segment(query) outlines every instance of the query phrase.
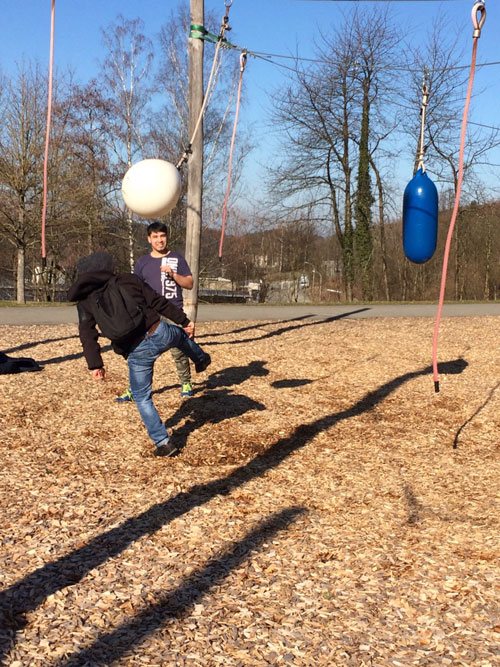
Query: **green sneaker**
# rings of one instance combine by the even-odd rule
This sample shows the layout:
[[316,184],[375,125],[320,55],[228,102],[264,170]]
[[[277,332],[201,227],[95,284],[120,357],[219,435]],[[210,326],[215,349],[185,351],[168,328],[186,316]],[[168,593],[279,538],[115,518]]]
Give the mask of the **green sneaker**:
[[193,396],[193,391],[191,382],[185,382],[187,383],[183,383],[181,391],[181,397],[189,397]]
[[125,402],[134,402],[131,391],[130,389],[127,389],[127,391],[119,397],[115,398],[115,402],[120,402],[118,403]]

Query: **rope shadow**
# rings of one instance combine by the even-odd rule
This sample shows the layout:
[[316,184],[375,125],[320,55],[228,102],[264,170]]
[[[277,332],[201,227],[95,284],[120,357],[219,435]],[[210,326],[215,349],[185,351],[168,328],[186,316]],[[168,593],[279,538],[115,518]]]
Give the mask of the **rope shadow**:
[[472,422],[475,417],[486,407],[491,400],[494,394],[500,385],[499,381],[491,390],[487,398],[463,424],[459,428],[457,431],[454,439],[453,448],[457,449],[458,445],[458,441],[461,434],[468,424]]
[[[42,360],[36,360],[36,363],[41,366],[56,364],[64,362],[84,358],[83,351],[78,352],[66,355]],[[106,345],[101,347],[101,352],[104,353],[112,350],[111,345]],[[65,340],[63,339],[54,339],[52,340],[48,340],[45,342],[53,342],[59,340]],[[13,348],[6,351],[9,352],[17,348]],[[40,343],[35,343],[32,345],[37,345]],[[20,346],[19,350],[20,349],[24,346]],[[73,336],[68,338],[74,338]]]
[[[171,521],[208,502],[219,495],[227,495],[233,490],[277,467],[292,454],[300,450],[318,434],[349,418],[358,416],[369,411],[397,389],[409,381],[424,375],[433,375],[432,365],[422,369],[406,373],[369,392],[350,408],[320,418],[308,424],[298,426],[290,436],[280,438],[264,452],[238,467],[224,477],[194,486],[189,491],[181,492],[165,501],[157,503],[138,515],[127,519],[116,527],[91,539],[88,543],[57,559],[38,568],[0,593],[0,633],[0,662],[15,640],[16,631],[26,625],[25,615],[36,608],[50,595],[68,586],[78,583],[88,572],[121,553],[131,544],[148,533],[154,533]],[[443,374],[460,374],[468,365],[464,359],[459,359],[439,364],[439,372]]]
[[[260,341],[287,333],[296,330],[308,327],[329,323],[343,319],[355,314],[370,310],[370,308],[366,307],[345,313],[325,318],[294,325],[292,326],[285,326],[275,330],[270,331],[263,335],[254,337],[231,341],[231,344],[241,344]],[[208,341],[202,344],[205,347],[219,345],[225,343]]]
[[68,340],[74,339],[79,337],[76,335],[70,335],[72,336],[67,336],[55,338],[51,338],[38,341],[33,341],[29,343],[25,343],[2,351],[7,354],[14,352],[20,351],[41,345]]
[[[38,362],[41,365],[48,365],[79,359],[84,357],[83,351],[71,354],[63,356],[50,358],[50,359],[43,360]],[[101,346],[101,353],[110,352],[112,349],[111,345]]]
[[129,622],[108,633],[101,633],[88,648],[72,655],[62,664],[66,667],[83,667],[87,665],[108,665],[121,657],[133,646],[138,644],[163,625],[167,619],[179,619],[193,608],[196,603],[211,589],[219,584],[247,559],[251,557],[252,552],[262,547],[264,542],[289,528],[290,524],[307,510],[300,507],[292,507],[275,514],[248,533],[244,539],[233,543],[221,556],[208,562],[205,566],[187,577],[184,582],[171,592],[164,595],[160,601],[149,606]]
[[406,523],[409,525],[414,525],[422,521],[422,511],[425,509],[416,496],[410,484],[406,480],[403,483],[403,492],[407,506],[407,513],[408,515]]
[[263,328],[267,325],[273,324],[274,325],[301,321],[312,318],[313,314],[307,314],[302,316],[278,321],[270,319],[268,320],[264,320],[260,323],[238,328],[227,332],[220,332],[198,335],[196,335],[196,340],[207,338],[214,338],[231,334],[240,333],[256,329]]

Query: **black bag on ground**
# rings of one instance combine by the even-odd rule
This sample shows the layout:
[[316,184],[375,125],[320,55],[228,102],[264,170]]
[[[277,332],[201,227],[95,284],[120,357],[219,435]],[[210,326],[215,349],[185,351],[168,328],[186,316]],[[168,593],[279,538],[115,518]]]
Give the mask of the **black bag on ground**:
[[7,374],[11,374],[23,372],[28,372],[41,371],[42,367],[32,358],[16,358],[10,357],[2,352],[0,352],[0,375]]
[[127,293],[126,289],[120,286],[116,275],[108,281],[104,287],[91,294],[93,315],[102,334],[113,342],[133,338],[134,334],[138,336],[145,333],[145,317],[143,309],[138,305],[134,298]]

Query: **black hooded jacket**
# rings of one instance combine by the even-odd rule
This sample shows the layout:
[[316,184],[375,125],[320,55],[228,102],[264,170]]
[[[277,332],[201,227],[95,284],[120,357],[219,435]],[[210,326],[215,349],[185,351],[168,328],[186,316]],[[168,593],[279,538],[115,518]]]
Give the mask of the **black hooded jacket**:
[[[93,271],[82,273],[68,291],[68,301],[77,302],[79,321],[79,334],[84,354],[89,370],[103,368],[103,362],[98,341],[99,334],[96,327],[96,321],[92,311],[92,301],[88,298],[94,291],[103,287],[108,280],[115,275],[109,271]],[[123,342],[119,346],[112,341],[112,346],[115,352],[127,358],[131,350],[139,344],[152,325],[159,320],[161,315],[184,327],[188,325],[190,321],[182,311],[152,289],[137,276],[133,274],[124,273],[118,275],[118,281],[145,311],[145,318],[144,331],[138,338],[136,333],[133,338]]]

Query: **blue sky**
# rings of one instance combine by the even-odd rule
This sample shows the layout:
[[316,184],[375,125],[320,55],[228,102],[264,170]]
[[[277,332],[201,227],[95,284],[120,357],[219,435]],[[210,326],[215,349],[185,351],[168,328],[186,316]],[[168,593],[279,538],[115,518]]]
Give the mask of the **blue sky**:
[[[328,30],[341,22],[342,12],[351,12],[356,4],[371,6],[382,2],[365,2],[317,0],[233,0],[229,13],[231,32],[227,34],[229,41],[258,53],[289,55],[296,53],[303,58],[313,57],[313,41],[319,29]],[[78,79],[84,81],[95,73],[102,50],[100,28],[114,21],[119,12],[129,18],[142,17],[147,35],[153,38],[168,17],[171,9],[179,3],[175,0],[56,0],[55,49],[54,58],[56,66],[64,69],[68,66],[74,68]],[[8,74],[21,58],[37,60],[48,68],[50,29],[51,0],[23,0],[19,3],[3,1],[0,6],[2,37],[0,41],[0,69]],[[450,0],[442,2],[427,0],[394,0],[387,3],[394,18],[401,22],[402,32],[409,30],[416,44],[439,16],[447,25],[459,27],[464,49],[464,65],[469,65],[472,46],[471,2],[467,0]],[[269,104],[271,91],[278,87],[286,75],[286,69],[249,57],[245,75],[247,90],[247,104],[240,115],[240,122],[250,119],[255,122],[256,133],[262,132],[262,145],[266,144],[264,125],[259,122]],[[500,64],[479,69],[474,84],[474,90],[487,89],[472,105],[469,120],[499,127],[498,110],[500,106]],[[498,35],[500,25],[500,3],[496,0],[486,0],[487,17],[478,46],[478,62],[500,62]],[[225,0],[205,0],[205,10],[223,18],[225,10]],[[262,157],[262,146],[255,158],[255,168]],[[286,60],[273,58],[276,62],[287,64]],[[500,188],[500,176],[496,182]]]

